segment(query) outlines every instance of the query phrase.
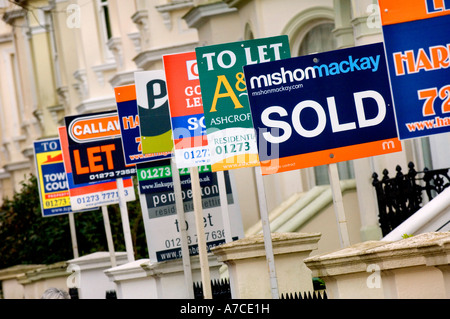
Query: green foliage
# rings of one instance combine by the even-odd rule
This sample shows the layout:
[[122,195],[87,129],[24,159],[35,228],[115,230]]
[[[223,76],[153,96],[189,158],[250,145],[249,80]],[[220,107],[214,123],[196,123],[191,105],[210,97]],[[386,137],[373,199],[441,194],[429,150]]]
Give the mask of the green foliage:
[[325,281],[322,279],[318,277],[314,277],[312,278],[314,290],[322,290],[326,289]]
[[[31,175],[21,183],[21,191],[14,194],[12,199],[5,198],[0,209],[0,269],[19,264],[49,264],[74,258],[73,253],[68,215],[64,215],[48,217],[42,217],[36,176]],[[99,210],[74,214],[77,243],[80,256],[99,251],[108,251],[103,216],[100,209]],[[142,217],[139,200],[127,203],[134,250],[136,258],[147,258],[148,254]],[[115,251],[125,251],[124,239],[119,207],[118,205],[109,205],[108,210]]]
[[410,235],[405,233],[405,234],[402,235],[403,240],[404,239],[409,238],[414,236],[415,235]]

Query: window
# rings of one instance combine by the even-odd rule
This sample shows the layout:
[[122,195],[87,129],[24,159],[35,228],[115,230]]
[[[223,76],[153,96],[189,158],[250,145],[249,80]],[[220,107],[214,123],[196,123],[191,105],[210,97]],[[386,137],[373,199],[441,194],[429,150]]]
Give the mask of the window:
[[305,55],[315,53],[323,52],[333,50],[336,48],[336,42],[332,32],[334,28],[334,23],[323,23],[313,27],[310,31],[307,32],[302,41],[299,49],[298,56]]
[[103,32],[105,35],[105,39],[108,40],[112,37],[112,35],[110,21],[108,6],[108,0],[101,0],[100,5],[100,15],[103,23]]
[[101,39],[103,43],[103,48],[105,61],[110,62],[114,60],[114,57],[112,53],[109,49],[107,45],[108,41],[112,38],[112,31],[111,27],[109,11],[108,6],[108,0],[97,0],[98,5],[99,29]]

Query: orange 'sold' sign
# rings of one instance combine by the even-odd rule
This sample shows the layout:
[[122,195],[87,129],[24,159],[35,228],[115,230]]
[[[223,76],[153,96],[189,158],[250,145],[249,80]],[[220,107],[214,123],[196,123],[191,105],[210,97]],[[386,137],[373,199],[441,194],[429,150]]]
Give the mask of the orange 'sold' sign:
[[86,115],[76,116],[69,116],[65,118],[67,130],[67,134],[69,138],[69,155],[73,172],[73,178],[74,184],[80,184],[135,175],[136,170],[134,165],[126,165],[124,159],[122,143],[120,137],[120,125],[117,112],[105,112]]

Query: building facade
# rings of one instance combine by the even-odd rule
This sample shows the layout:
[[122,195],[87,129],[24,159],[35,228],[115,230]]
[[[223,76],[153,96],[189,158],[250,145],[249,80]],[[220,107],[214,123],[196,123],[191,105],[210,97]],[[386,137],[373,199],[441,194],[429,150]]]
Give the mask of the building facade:
[[[190,51],[200,46],[288,34],[292,57],[383,41],[376,0],[307,0],[303,1],[281,0],[25,0],[0,0],[0,97],[0,197],[10,196],[20,189],[20,183],[28,173],[35,173],[32,143],[38,139],[57,136],[57,127],[64,125],[64,116],[116,109],[113,87],[133,84],[135,71],[162,69],[162,55]],[[338,167],[341,180],[352,179],[356,180],[360,225],[360,240],[379,239],[381,234],[378,224],[376,198],[371,182],[371,175],[386,168],[393,173],[397,164],[406,168],[409,161],[413,161],[419,169],[450,167],[450,133],[432,137],[403,141],[403,152],[340,163]],[[275,209],[293,194],[308,192],[316,186],[329,183],[326,167],[316,167],[264,177],[269,211]],[[257,193],[254,169],[233,170],[245,229],[259,221]]]

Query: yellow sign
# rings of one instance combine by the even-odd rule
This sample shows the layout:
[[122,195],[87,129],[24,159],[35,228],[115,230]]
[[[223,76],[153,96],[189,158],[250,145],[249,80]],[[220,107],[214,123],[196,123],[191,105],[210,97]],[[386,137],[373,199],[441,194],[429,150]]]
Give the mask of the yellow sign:
[[70,203],[68,184],[64,167],[61,148],[59,139],[48,139],[48,140],[34,141],[34,147],[36,163],[38,183],[41,203],[42,213],[44,217],[68,213],[72,211]]

